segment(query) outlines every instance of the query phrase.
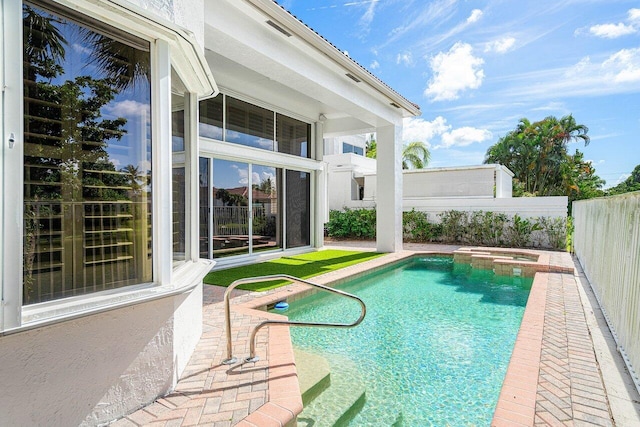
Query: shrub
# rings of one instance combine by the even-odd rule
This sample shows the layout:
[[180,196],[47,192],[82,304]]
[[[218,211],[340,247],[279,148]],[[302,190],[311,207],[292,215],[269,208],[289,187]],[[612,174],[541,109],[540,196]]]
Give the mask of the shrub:
[[465,243],[469,240],[467,239],[468,217],[468,213],[461,211],[451,210],[439,214],[442,230],[442,240],[449,243]]
[[504,232],[509,220],[506,214],[480,211],[476,211],[470,214],[468,227],[468,243],[477,245],[492,246],[504,246]]
[[[561,250],[566,250],[570,238],[571,224],[563,218],[548,218],[526,219],[517,215],[510,217],[505,214],[488,211],[480,211],[468,212],[452,210],[439,214],[440,223],[430,222],[428,213],[413,210],[403,213],[403,240],[413,242],[437,242],[486,246],[506,246],[518,248],[537,247]],[[326,225],[326,233],[329,237],[338,238],[372,239],[376,238],[376,211],[368,209],[346,209],[342,211],[332,210],[329,215],[329,221]]]
[[569,225],[564,218],[555,218],[539,217],[537,223],[538,223],[543,242],[539,242],[538,246],[541,246],[559,250],[563,250],[567,249],[567,233]]
[[507,239],[506,242],[508,246],[517,248],[530,246],[530,239],[533,232],[540,229],[538,222],[523,218],[516,214],[512,219],[506,230],[506,235]]
[[408,212],[403,212],[403,239],[412,242],[433,242],[439,238],[442,232],[442,228],[440,224],[436,224],[429,222],[427,213],[418,211],[414,209]]
[[357,209],[351,210],[346,207],[344,211],[331,210],[329,214],[329,221],[326,225],[326,229],[328,237],[341,238],[356,238],[373,239],[376,235],[376,211],[372,209]]

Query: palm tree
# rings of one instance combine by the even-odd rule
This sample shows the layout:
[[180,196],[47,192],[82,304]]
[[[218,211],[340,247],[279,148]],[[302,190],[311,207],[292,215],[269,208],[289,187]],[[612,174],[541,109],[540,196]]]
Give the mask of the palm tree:
[[140,83],[145,84],[149,81],[150,63],[150,55],[148,51],[144,49],[139,49],[93,31],[93,30],[82,28],[84,37],[91,49],[91,54],[90,63],[94,64],[106,77],[112,81],[116,90],[121,91]]
[[26,79],[32,82],[36,82],[36,75],[39,75],[46,79],[50,79],[55,77],[63,71],[59,63],[65,58],[65,45],[67,41],[56,26],[59,22],[54,17],[38,11],[26,4],[23,7],[23,38],[25,62],[29,66],[25,68]]
[[366,146],[365,153],[366,151],[366,157],[376,159],[377,157],[377,144],[375,139],[369,139],[371,140],[367,141]]
[[598,188],[599,178],[590,170],[591,166],[582,161],[577,154],[573,156],[568,153],[568,144],[573,140],[583,141],[586,146],[589,142],[588,129],[585,125],[578,125],[571,114],[558,119],[552,116],[533,123],[525,118],[521,119],[515,129],[504,136],[494,145],[489,148],[486,154],[485,163],[496,163],[504,165],[514,173],[514,178],[521,183],[525,192],[540,196],[563,195],[571,196],[572,192],[579,191],[580,187],[574,181],[575,177],[588,176],[594,187]]
[[426,167],[430,160],[430,153],[424,142],[419,141],[415,141],[403,146],[402,161],[402,169],[422,169]]
[[[426,167],[430,160],[430,153],[425,143],[420,141],[415,141],[403,146],[402,161],[402,169],[422,169]],[[375,139],[371,139],[366,145],[366,157],[376,159],[377,157],[377,144]]]

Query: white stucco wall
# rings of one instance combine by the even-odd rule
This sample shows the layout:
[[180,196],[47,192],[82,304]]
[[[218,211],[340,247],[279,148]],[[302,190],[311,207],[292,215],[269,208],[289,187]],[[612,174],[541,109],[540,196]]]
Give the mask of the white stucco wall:
[[502,213],[512,216],[518,215],[524,218],[548,217],[553,218],[567,218],[568,198],[564,196],[554,196],[552,197],[527,197],[505,198],[440,198],[418,199],[404,199],[404,211],[416,210],[428,213],[431,221],[438,222],[438,214],[450,210],[454,210],[471,212],[476,211],[489,211],[497,213]]
[[[504,167],[499,165],[478,165],[480,166],[437,168],[431,168],[419,170],[404,170],[403,198],[431,197],[487,197],[492,198],[511,197],[511,178],[513,174]],[[365,199],[375,199],[377,183],[375,172],[366,174],[365,179]]]
[[201,331],[202,285],[188,293],[60,323],[37,329],[0,337],[0,373],[2,394],[0,393],[0,424],[8,426],[67,426],[103,424],[153,401],[160,395],[170,391],[194,349]]
[[[403,212],[414,209],[428,213],[433,221],[438,221],[438,214],[449,210],[470,211],[489,211],[530,218],[545,216],[554,218],[567,216],[568,198],[564,196],[550,197],[512,198],[511,185],[512,172],[500,165],[481,165],[476,167],[438,168],[403,172]],[[377,202],[376,186],[377,176],[374,170],[367,169],[366,163],[360,164],[358,159],[352,163],[348,154],[338,156],[325,156],[328,160],[329,180],[328,196],[330,210],[341,210],[346,207],[351,209],[376,207]],[[354,177],[364,172],[364,199],[360,201],[351,196],[350,187]]]

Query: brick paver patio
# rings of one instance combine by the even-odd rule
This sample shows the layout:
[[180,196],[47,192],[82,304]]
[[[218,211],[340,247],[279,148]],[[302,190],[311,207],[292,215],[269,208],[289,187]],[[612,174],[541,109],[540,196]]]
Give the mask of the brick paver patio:
[[[576,426],[583,425],[610,426],[614,424],[578,290],[578,284],[572,273],[537,273],[494,417],[492,426]],[[226,357],[226,341],[224,335],[224,312],[222,301],[223,288],[204,286],[203,335],[174,392],[112,424],[117,427],[132,426],[205,426],[218,427],[235,425],[264,427],[295,425],[295,418],[302,405],[288,328],[281,326],[269,326],[260,331],[256,351],[261,360],[256,363],[240,363],[231,366],[220,364]],[[235,355],[247,357],[249,331],[260,321],[276,315],[254,310],[308,289],[305,285],[290,285],[283,288],[259,294],[240,291],[232,301],[232,331]],[[407,251],[386,256],[313,279],[318,283],[328,283],[412,255],[413,251],[451,252],[458,247],[433,245],[406,245]],[[573,268],[573,261],[568,253],[550,253],[550,265]]]

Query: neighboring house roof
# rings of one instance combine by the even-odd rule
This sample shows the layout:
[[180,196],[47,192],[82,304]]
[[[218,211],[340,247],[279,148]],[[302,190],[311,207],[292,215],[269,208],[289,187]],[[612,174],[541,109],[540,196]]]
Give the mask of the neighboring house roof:
[[[258,189],[254,188],[252,192],[252,198],[254,202],[263,202],[272,200],[277,198],[276,194],[272,195],[264,192]],[[240,196],[246,198],[248,197],[248,186],[241,186],[239,187],[229,188],[225,189],[228,193]],[[217,199],[216,193],[219,189],[213,186],[212,192]]]
[[284,30],[296,35],[310,44],[336,62],[344,67],[349,72],[347,76],[357,81],[363,81],[388,98],[394,107],[403,109],[412,116],[417,116],[421,114],[420,106],[410,101],[401,95],[357,62],[348,56],[325,38],[288,11],[275,0],[246,0],[278,23],[277,25],[282,25]]

